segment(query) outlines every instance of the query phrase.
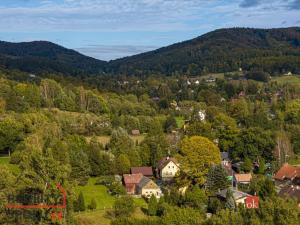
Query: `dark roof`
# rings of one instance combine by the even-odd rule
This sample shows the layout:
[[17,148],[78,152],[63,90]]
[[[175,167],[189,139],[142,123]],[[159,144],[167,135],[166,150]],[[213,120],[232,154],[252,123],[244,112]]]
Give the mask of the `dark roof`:
[[221,156],[222,160],[228,160],[229,162],[229,153],[227,152],[221,152]]
[[123,176],[125,185],[126,184],[138,184],[142,178],[144,176],[140,173],[138,174],[124,174]]
[[177,165],[178,167],[178,163],[176,159],[172,157],[165,157],[160,160],[159,161],[157,165],[158,169],[162,169],[163,168],[171,161]]
[[131,174],[136,174],[140,173],[144,175],[145,176],[153,176],[153,174],[152,167],[132,167],[131,170]]
[[289,185],[289,186],[284,187],[280,190],[279,195],[283,197],[287,197],[296,198],[299,204],[300,202],[300,186]]
[[[239,200],[238,199],[246,197],[250,196],[252,196],[244,192],[236,190],[237,189],[230,188],[229,189],[231,189],[232,193],[233,196],[235,200]],[[216,195],[222,198],[226,199],[226,197],[228,189],[222,189],[224,190],[219,191]]]
[[[147,177],[144,176],[140,181],[138,185],[138,187],[142,189],[143,188],[150,182],[153,181]],[[159,188],[155,182],[152,183],[154,183],[156,188]]]
[[140,181],[138,185],[139,188],[142,188],[146,185],[152,180],[150,179],[149,178],[144,176]]
[[293,166],[288,164],[284,164],[277,172],[274,177],[277,180],[281,180],[288,179],[292,180],[297,177],[300,177],[300,166]]

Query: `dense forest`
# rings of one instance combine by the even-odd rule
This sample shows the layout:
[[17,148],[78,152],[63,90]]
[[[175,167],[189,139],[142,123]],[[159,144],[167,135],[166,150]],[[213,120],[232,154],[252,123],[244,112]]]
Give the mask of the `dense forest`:
[[94,59],[90,57],[85,56],[73,50],[67,49],[58,45],[54,44],[50,42],[42,41],[27,42],[19,43],[13,43],[0,41],[0,65],[8,69],[17,69],[28,72],[35,73],[52,72],[66,74],[76,76],[84,74],[101,74],[106,63],[106,62],[99,60]]
[[[99,221],[109,217],[114,225],[131,224],[200,224],[214,225],[229,224],[299,224],[300,213],[296,203],[293,199],[285,200],[276,194],[274,185],[270,177],[283,163],[297,161],[300,154],[300,87],[298,82],[282,82],[288,78],[299,79],[297,75],[280,77],[284,80],[268,79],[254,80],[250,78],[265,77],[265,73],[259,72],[257,74],[229,73],[211,83],[204,79],[181,76],[148,76],[143,79],[132,76],[128,77],[120,76],[109,79],[102,79],[95,85],[93,81],[77,79],[64,78],[56,74],[45,74],[41,77],[19,71],[1,70],[0,79],[0,154],[9,158],[9,165],[0,165],[0,224],[90,224],[80,222],[76,219],[79,212],[97,209],[95,198],[84,204],[84,193],[74,191],[89,184],[91,178],[95,178],[98,185],[104,185],[115,201],[112,209],[105,209],[105,215]],[[155,168],[158,160],[168,154],[180,159],[182,170],[174,182],[166,187],[164,195],[159,202],[152,198],[146,201],[146,206],[143,218],[134,217],[133,212],[137,206],[134,200],[125,194],[124,186],[113,177],[129,172],[131,167],[140,166],[150,166]],[[252,194],[256,193],[260,198],[260,208],[248,210],[235,204],[229,192],[225,202],[210,198],[218,190],[230,186],[223,169],[214,165],[220,161],[219,154],[222,151],[228,152],[234,162],[244,162],[240,169],[244,172],[253,172],[254,178],[246,191]],[[33,210],[34,217],[17,217],[8,216],[4,206],[8,195],[22,196],[26,193],[42,193],[51,203],[60,201],[60,196],[53,195],[57,183],[61,183],[68,192],[68,206],[64,213],[64,221],[52,222],[49,209]],[[139,130],[144,137],[140,140],[133,140],[131,130]],[[177,191],[182,187],[188,187],[185,196]],[[252,169],[252,163],[260,163],[259,169]],[[100,139],[109,135],[109,140],[105,143]],[[200,156],[214,155],[214,160]],[[206,118],[199,116],[200,111]],[[27,199],[23,204],[30,204]]]
[[262,70],[271,74],[276,75],[291,72],[298,75],[300,71],[300,28],[296,28],[266,29],[234,28],[217,30],[203,35],[191,40],[186,41],[145,53],[108,62],[98,60],[84,56],[76,52],[48,42],[14,43],[0,42],[0,62],[3,67],[11,69],[17,69],[28,72],[35,73],[61,73],[65,75],[81,76],[110,74],[108,75],[135,75],[142,76],[155,74],[164,75],[184,75],[193,76],[206,74],[216,72],[232,72],[240,69],[247,70]]

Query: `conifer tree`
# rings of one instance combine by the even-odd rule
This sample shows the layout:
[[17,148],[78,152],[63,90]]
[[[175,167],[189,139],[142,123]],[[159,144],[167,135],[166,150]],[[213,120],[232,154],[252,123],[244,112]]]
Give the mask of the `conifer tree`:
[[78,211],[85,211],[86,207],[85,209],[85,202],[84,197],[82,191],[81,191],[78,197],[77,201]]
[[158,205],[156,197],[153,195],[152,195],[149,201],[148,206],[148,214],[151,216],[155,216],[157,213],[157,209]]

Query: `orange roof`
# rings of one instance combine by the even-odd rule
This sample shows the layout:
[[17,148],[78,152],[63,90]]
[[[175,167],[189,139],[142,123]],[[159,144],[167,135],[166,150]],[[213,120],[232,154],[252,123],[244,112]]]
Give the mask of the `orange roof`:
[[137,174],[124,174],[123,176],[125,185],[126,184],[137,184],[139,183],[143,176],[143,174],[139,173]]
[[249,174],[236,174],[234,175],[237,182],[250,182],[252,178],[252,177],[251,173],[247,173]]
[[296,177],[300,177],[300,166],[293,166],[288,164],[284,164],[277,172],[274,177],[276,180],[293,179]]

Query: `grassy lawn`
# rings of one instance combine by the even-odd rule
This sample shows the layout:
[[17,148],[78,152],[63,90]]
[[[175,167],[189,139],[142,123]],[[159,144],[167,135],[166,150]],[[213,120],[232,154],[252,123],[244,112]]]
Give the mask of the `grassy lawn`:
[[[112,137],[108,136],[97,136],[97,140],[104,145],[104,146],[110,142],[110,138]],[[146,135],[138,135],[136,136],[130,135],[130,137],[134,142],[134,144],[137,140],[139,142],[137,143],[141,143],[144,140],[145,136]],[[91,137],[87,137],[87,140],[90,141]]]
[[[94,211],[84,212],[75,214],[75,220],[77,221],[78,225],[109,225],[112,220],[106,216],[106,210],[96,210]],[[147,218],[147,215],[144,214],[140,207],[137,207],[132,215],[133,219],[134,218],[140,219]]]
[[97,211],[93,211],[87,212],[79,213],[74,216],[76,220],[79,225],[109,225],[111,221],[110,219],[106,217],[106,211],[104,210],[95,210]]
[[0,157],[0,166],[2,165],[6,165],[12,172],[19,173],[20,171],[19,167],[17,165],[11,164],[9,163],[10,159],[10,157]]
[[97,203],[97,209],[105,209],[110,208],[112,207],[115,200],[115,197],[111,196],[107,191],[107,189],[105,186],[101,185],[95,185],[97,178],[90,178],[88,184],[85,186],[80,186],[76,187],[76,194],[79,194],[81,190],[83,193],[86,205],[86,206],[89,205],[93,197],[95,199]]
[[293,84],[300,85],[300,76],[294,75],[292,76],[284,76],[276,77],[277,78],[273,77],[275,78],[271,80],[273,81],[277,81],[280,84]]
[[177,116],[179,117],[175,117],[176,123],[178,128],[182,128],[184,124],[184,118],[182,117]]

